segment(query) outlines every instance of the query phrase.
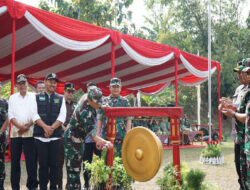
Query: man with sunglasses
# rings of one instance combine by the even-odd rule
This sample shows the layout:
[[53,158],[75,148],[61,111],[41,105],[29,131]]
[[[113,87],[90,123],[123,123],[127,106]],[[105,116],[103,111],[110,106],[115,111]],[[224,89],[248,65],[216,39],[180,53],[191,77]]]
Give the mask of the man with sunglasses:
[[[67,126],[68,125],[75,108],[76,104],[73,101],[75,90],[75,84],[71,83],[66,83],[64,89],[64,96],[66,107],[66,119],[62,126],[62,131],[64,132]],[[64,156],[64,134],[62,134],[58,158],[58,190],[62,190],[63,188],[63,174]]]

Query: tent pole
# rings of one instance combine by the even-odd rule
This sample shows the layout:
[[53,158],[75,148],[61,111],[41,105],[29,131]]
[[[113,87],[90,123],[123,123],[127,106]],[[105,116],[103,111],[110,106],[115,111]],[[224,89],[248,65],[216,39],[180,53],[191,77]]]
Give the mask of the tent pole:
[[112,42],[111,51],[111,78],[114,78],[115,74],[114,76],[115,70],[115,46]]
[[137,107],[141,107],[141,100],[140,91],[138,91],[137,94]]
[[11,94],[15,93],[14,92],[14,88],[15,76],[15,36],[16,20],[14,19],[12,19],[12,58],[11,73]]
[[[111,131],[116,131],[116,125],[112,125],[113,121],[116,122],[116,118],[110,118],[107,120],[112,122],[108,124],[107,131],[107,135],[108,141],[109,139],[114,146],[115,132],[113,135]],[[115,46],[112,42],[111,51],[111,78],[114,78],[115,68]],[[107,152],[107,158],[106,165],[111,166],[113,166],[114,150],[115,149],[108,149]],[[112,172],[109,176],[109,183],[111,186],[112,176]]]
[[178,107],[178,60],[176,57],[175,62],[175,106]]
[[[14,94],[14,90],[15,76],[15,39],[16,23],[16,19],[13,18],[12,21],[12,56],[11,73],[11,94]],[[10,124],[8,139],[9,137],[9,145],[8,152],[8,156],[11,157],[11,150],[10,146],[11,142],[10,133],[11,135],[11,129],[12,125]]]
[[[218,104],[220,104],[220,70],[219,72],[217,68],[217,74],[218,72],[217,77],[218,91]],[[219,110],[218,112],[219,126],[219,139],[221,142],[222,138],[222,129],[221,126],[222,128],[221,123],[221,114]]]

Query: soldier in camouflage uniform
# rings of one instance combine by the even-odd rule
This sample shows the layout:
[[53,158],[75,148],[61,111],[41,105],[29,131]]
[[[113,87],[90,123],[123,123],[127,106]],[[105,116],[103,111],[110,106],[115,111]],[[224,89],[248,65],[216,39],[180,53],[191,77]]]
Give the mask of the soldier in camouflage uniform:
[[[5,159],[6,141],[5,130],[6,130],[9,123],[7,116],[8,110],[8,104],[6,100],[0,97],[0,133],[0,189],[2,190],[4,189],[5,171]],[[2,88],[2,83],[0,81],[0,93]]]
[[[130,104],[128,100],[120,95],[121,89],[121,80],[118,78],[112,78],[110,81],[110,89],[111,95],[104,99],[105,104],[109,105],[111,107],[130,107]],[[117,117],[116,124],[116,135],[114,143],[115,144],[116,152],[117,156],[121,157],[121,151],[122,143],[126,133],[127,132],[131,129],[131,117],[127,117],[127,121],[123,118],[119,117]],[[100,131],[101,125],[102,127],[102,122],[104,118],[104,113],[101,109],[97,117],[97,131]],[[106,137],[107,127],[107,117],[104,124],[103,134],[104,139]]]
[[[248,133],[248,124],[247,115],[248,111],[247,106],[250,101],[250,89],[248,88],[239,106],[236,111],[228,105],[225,105],[222,109],[222,113],[226,115],[228,117],[233,117],[236,121],[236,126],[235,126],[237,134],[236,139],[236,143],[240,145],[240,169],[241,175],[242,185],[241,189],[245,190],[249,190],[250,186],[250,157],[249,150]],[[250,68],[250,60],[249,58],[242,60],[242,67],[241,69],[243,73],[243,76],[244,80],[248,81],[248,85],[250,82],[250,77],[248,73],[248,71]],[[248,64],[248,67],[246,67],[246,64]]]
[[151,120],[149,122],[149,129],[155,133],[159,133],[158,132],[160,128],[159,122],[156,120],[154,120],[159,118],[151,118]]
[[245,68],[241,71],[245,73],[245,75],[244,76],[246,81],[248,82],[248,91],[247,91],[245,96],[246,108],[246,114],[245,131],[245,152],[246,156],[247,170],[247,185],[249,189],[250,187],[250,90],[249,86],[250,82],[250,58],[248,58],[244,60],[246,63],[246,68]]
[[99,144],[105,145],[109,148],[112,148],[112,144],[108,141],[107,141],[96,135],[95,125],[95,121],[97,113],[97,109],[101,107],[102,99],[102,91],[96,87],[92,87],[88,93],[88,98],[79,103],[76,108],[71,119],[69,124],[64,134],[65,140],[65,156],[67,175],[67,184],[66,186],[67,190],[81,190],[80,175],[81,165],[84,148],[84,141],[86,137],[91,137],[91,139]]

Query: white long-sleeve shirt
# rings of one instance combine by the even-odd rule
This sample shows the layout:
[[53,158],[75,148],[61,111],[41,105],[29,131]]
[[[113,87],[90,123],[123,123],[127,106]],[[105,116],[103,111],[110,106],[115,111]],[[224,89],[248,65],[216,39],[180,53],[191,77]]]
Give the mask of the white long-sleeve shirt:
[[[23,97],[19,92],[10,96],[9,100],[9,104],[8,115],[10,122],[14,117],[19,124],[25,124],[29,122],[30,121],[35,121],[40,118],[38,114],[37,113],[37,106],[35,96],[35,94],[30,92],[26,92],[26,95]],[[22,137],[32,137],[33,135],[33,130],[34,126],[31,126],[28,131],[27,131],[21,135],[18,134],[19,128],[18,128],[14,125],[12,125],[10,137],[11,135],[11,138]]]

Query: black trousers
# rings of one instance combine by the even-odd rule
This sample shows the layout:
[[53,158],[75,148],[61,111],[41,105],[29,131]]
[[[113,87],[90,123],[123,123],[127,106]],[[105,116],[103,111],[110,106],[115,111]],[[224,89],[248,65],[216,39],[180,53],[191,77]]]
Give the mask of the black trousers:
[[36,188],[37,173],[35,166],[36,162],[35,149],[35,144],[34,139],[33,137],[23,138],[19,137],[17,138],[11,138],[11,185],[13,190],[19,190],[20,188],[20,184],[19,186],[20,181],[21,171],[20,165],[20,161],[22,150],[24,150],[27,174],[28,174],[27,181],[26,185],[28,189],[32,189]]
[[63,188],[63,173],[64,157],[64,138],[63,136],[60,140],[59,152],[58,157],[58,188]]
[[60,139],[51,141],[49,142],[43,142],[37,139],[34,141],[36,142],[36,146],[39,159],[39,180],[40,190],[47,190],[47,186],[49,181],[50,181],[50,189],[52,190],[56,190],[57,188],[58,174],[58,170],[57,163],[59,147],[60,143]]
[[240,145],[236,144],[235,144],[234,148],[235,156],[235,163],[236,169],[238,176],[238,183],[239,183],[241,188],[243,189],[242,183],[241,180],[240,164]]
[[[88,163],[91,163],[93,158],[93,153],[98,156],[100,157],[101,155],[101,151],[96,148],[96,143],[92,142],[93,143],[85,143],[85,147],[83,157],[83,168],[85,167],[84,164],[85,161],[88,161]],[[84,172],[84,176],[85,186],[87,188],[89,188],[89,180],[91,176],[86,172]]]

